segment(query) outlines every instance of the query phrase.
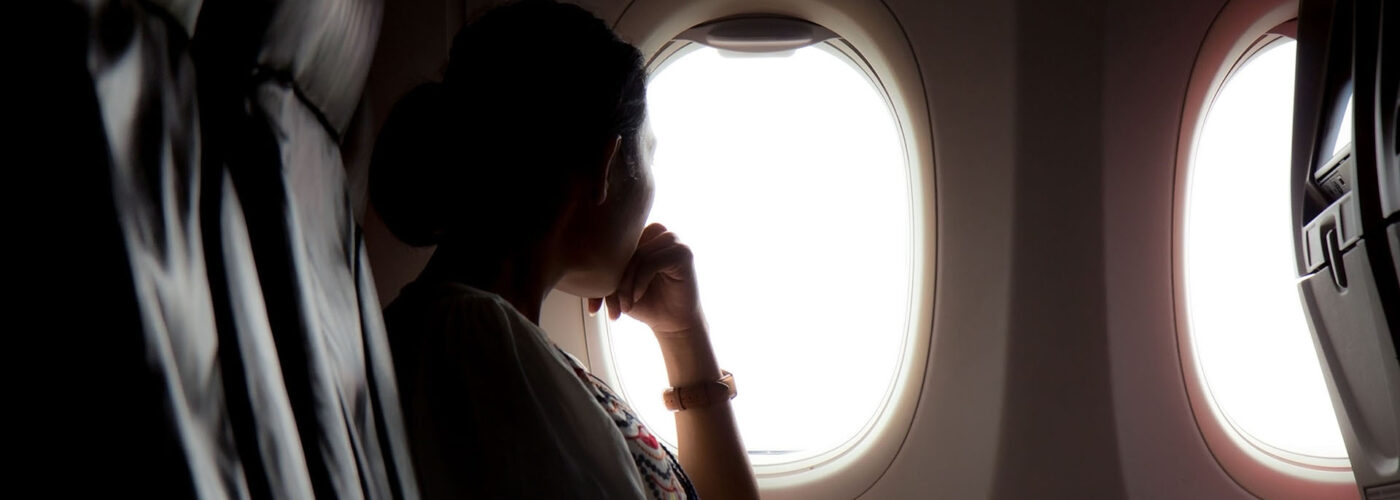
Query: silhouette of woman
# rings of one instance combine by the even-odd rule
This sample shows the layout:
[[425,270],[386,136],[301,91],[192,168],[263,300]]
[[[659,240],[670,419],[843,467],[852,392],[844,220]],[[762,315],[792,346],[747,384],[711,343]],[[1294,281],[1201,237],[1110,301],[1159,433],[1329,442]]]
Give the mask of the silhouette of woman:
[[546,0],[527,0],[494,8],[463,28],[454,40],[444,81],[420,85],[397,103],[378,139],[371,164],[371,200],[393,234],[411,246],[437,245],[429,264],[385,311],[413,456],[425,497],[614,498],[757,498],[757,490],[728,400],[722,396],[677,412],[679,461],[650,434],[624,402],[568,354],[557,348],[537,325],[543,300],[552,288],[589,298],[592,313],[605,306],[614,319],[625,312],[650,326],[659,340],[671,385],[691,395],[713,387],[723,376],[711,347],[698,297],[690,250],[660,224],[643,227],[653,198],[649,164],[654,141],[646,124],[645,75],[641,54],[583,9]]

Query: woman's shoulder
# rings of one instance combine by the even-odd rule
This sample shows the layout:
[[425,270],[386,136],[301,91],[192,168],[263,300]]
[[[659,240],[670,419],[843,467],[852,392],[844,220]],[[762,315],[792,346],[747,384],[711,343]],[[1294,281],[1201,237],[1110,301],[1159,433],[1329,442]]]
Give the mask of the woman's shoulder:
[[508,322],[520,314],[512,306],[499,295],[456,282],[444,281],[423,282],[415,281],[405,286],[385,310],[386,317],[410,316],[417,319],[442,318],[497,320]]
[[[541,330],[498,295],[456,283],[415,283],[405,289],[386,311],[399,386],[419,449],[433,460],[449,457],[463,465],[460,469],[433,471],[426,482],[451,485],[469,483],[466,487],[510,497],[597,497],[642,498],[642,482],[616,424],[605,414]],[[545,482],[538,481],[541,476],[554,478]]]
[[459,349],[505,349],[516,351],[530,347],[538,349],[547,345],[544,333],[532,322],[523,316],[508,302],[498,295],[459,283],[445,282],[414,282],[406,287],[384,312],[391,343],[404,348],[455,351]]
[[391,304],[391,308],[396,306],[445,305],[456,303],[482,303],[508,307],[507,303],[499,295],[457,282],[440,280],[428,281],[419,280],[411,282],[402,288],[399,295]]

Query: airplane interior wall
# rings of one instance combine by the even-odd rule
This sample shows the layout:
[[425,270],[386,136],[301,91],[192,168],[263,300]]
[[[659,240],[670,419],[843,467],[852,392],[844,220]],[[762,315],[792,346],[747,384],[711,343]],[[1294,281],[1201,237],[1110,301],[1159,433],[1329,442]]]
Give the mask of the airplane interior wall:
[[1104,43],[1103,132],[1103,255],[1109,348],[1120,461],[1130,498],[1248,498],[1253,497],[1228,477],[1212,456],[1193,417],[1183,383],[1183,367],[1179,355],[1171,270],[1174,185],[1177,149],[1187,85],[1203,39],[1226,1],[1173,2],[1108,2]]
[[[1173,199],[1178,137],[1188,81],[1201,43],[1225,0],[1064,0],[885,0],[884,5],[900,20],[917,58],[933,120],[936,173],[937,234],[933,343],[915,419],[899,452],[865,498],[1252,498],[1216,462],[1201,436],[1188,401],[1178,354],[1172,266]],[[388,4],[357,134],[368,145],[395,100],[415,84],[440,75],[452,37],[465,18],[489,3],[475,0],[396,0]],[[431,250],[407,248],[390,235],[369,206],[362,218],[381,303],[388,304],[426,261]],[[587,0],[580,3],[605,20],[617,20],[629,0]],[[348,155],[351,168],[365,168],[369,147]]]

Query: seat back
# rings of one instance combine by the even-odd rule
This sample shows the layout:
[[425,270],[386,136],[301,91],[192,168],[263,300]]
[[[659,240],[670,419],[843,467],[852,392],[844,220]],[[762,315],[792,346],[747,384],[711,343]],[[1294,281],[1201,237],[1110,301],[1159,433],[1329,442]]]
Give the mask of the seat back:
[[34,169],[36,194],[50,202],[35,238],[51,250],[33,266],[53,274],[34,280],[33,290],[51,291],[52,307],[27,312],[33,324],[65,331],[45,337],[41,393],[58,404],[34,403],[56,419],[36,428],[51,438],[40,467],[65,481],[42,483],[52,490],[130,491],[161,498],[418,498],[403,433],[386,339],[358,227],[351,214],[337,139],[354,111],[373,49],[380,10],[378,1],[90,0],[44,3],[42,12],[55,26],[40,45],[49,70],[45,102],[64,102],[24,120],[53,141],[33,145],[59,166]]
[[125,2],[95,1],[51,6],[62,40],[55,40],[46,56],[65,70],[48,75],[61,102],[72,106],[46,110],[70,124],[71,144],[51,149],[32,144],[63,176],[28,184],[40,190],[30,195],[51,199],[56,209],[42,214],[58,217],[40,222],[76,237],[34,238],[54,251],[52,259],[40,259],[36,266],[54,274],[44,279],[69,287],[48,299],[63,309],[39,314],[27,324],[54,333],[48,361],[60,373],[45,390],[64,401],[43,428],[61,439],[54,456],[43,468],[62,479],[45,485],[59,492],[78,490],[135,491],[159,497],[242,498],[250,496],[226,403],[224,381],[230,377],[221,363],[213,293],[208,278],[200,212],[204,176],[194,69],[187,48],[200,1]]
[[355,221],[338,142],[357,105],[373,52],[381,8],[375,0],[337,0],[246,2],[229,0],[210,3],[200,23],[201,68],[223,66],[203,74],[221,73],[200,91],[221,121],[219,137],[208,137],[232,179],[231,194],[242,202],[251,253],[266,306],[266,313],[312,486],[317,496],[343,498],[416,498],[386,339],[359,228]]

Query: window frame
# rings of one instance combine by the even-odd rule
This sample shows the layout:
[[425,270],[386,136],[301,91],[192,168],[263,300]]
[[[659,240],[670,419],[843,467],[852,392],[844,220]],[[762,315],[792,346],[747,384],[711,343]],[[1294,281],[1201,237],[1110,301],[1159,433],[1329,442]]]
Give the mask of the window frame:
[[[747,15],[781,16],[816,24],[838,35],[839,42],[830,45],[873,81],[889,105],[904,148],[910,192],[912,261],[907,325],[899,363],[882,407],[858,435],[836,450],[795,462],[754,468],[764,498],[857,497],[869,490],[892,465],[913,424],[915,410],[928,401],[921,401],[928,362],[931,357],[934,301],[934,260],[936,237],[933,130],[923,78],[904,29],[884,3],[816,0],[753,0],[743,3],[695,0],[680,8],[663,0],[632,0],[613,28],[641,50],[651,70],[658,68],[658,62],[669,60],[683,45],[672,43],[682,32],[709,22]],[[618,387],[604,317],[583,315],[584,342],[593,372]]]
[[1355,498],[1357,493],[1349,462],[1344,459],[1305,456],[1272,446],[1253,437],[1217,408],[1196,355],[1186,303],[1184,244],[1188,182],[1200,136],[1207,116],[1221,91],[1238,70],[1263,50],[1296,36],[1297,0],[1232,0],[1225,5],[1214,20],[1199,50],[1189,83],[1179,136],[1173,209],[1173,280],[1177,341],[1183,379],[1194,420],[1210,453],[1227,475],[1248,492],[1266,498]]
[[[878,407],[856,433],[833,448],[821,452],[772,463],[754,465],[755,473],[761,476],[779,476],[820,467],[848,451],[866,437],[887,410],[895,388],[895,382],[902,371],[904,360],[901,356],[893,370],[892,376],[883,389]],[[838,57],[866,79],[878,93],[892,119],[897,116],[891,98],[872,70],[848,42],[838,37],[814,43],[809,46]],[[698,49],[705,47],[702,43],[678,39],[667,43],[647,67],[649,75],[658,75],[672,62]],[[904,284],[904,295],[908,301],[898,349],[902,352],[908,349],[913,330],[917,306],[912,300],[916,277],[910,275]],[[624,399],[630,400],[634,397],[648,397],[653,395],[629,393],[613,368],[618,362],[618,358],[609,340],[606,348],[596,353],[590,352],[590,358],[600,354],[609,367],[609,384],[623,394]],[[900,152],[903,159],[907,202],[912,211],[916,205],[912,186],[913,180],[909,174],[909,153],[902,126],[896,118],[895,128],[900,140]],[[606,321],[595,321],[593,326],[598,332],[597,339],[611,335],[610,323]],[[913,247],[915,242],[911,236],[908,268],[913,269],[916,256]],[[912,216],[907,229],[912,237],[914,221]],[[601,346],[604,342],[592,343]]]

